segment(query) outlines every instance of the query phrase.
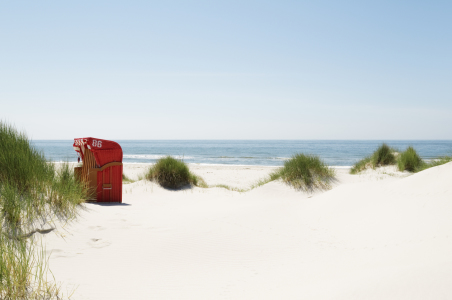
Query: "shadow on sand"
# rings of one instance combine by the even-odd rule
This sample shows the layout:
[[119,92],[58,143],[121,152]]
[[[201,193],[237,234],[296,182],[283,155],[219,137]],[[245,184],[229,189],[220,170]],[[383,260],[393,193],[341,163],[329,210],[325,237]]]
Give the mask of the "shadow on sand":
[[100,202],[88,201],[85,203],[90,204],[102,206],[131,206],[131,204],[126,203],[110,202]]

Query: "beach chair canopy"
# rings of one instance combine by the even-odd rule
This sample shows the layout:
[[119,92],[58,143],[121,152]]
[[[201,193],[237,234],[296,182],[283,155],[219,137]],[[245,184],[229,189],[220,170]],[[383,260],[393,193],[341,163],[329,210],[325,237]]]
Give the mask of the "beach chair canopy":
[[74,139],[74,143],[73,145],[74,149],[78,154],[83,161],[84,159],[85,152],[87,148],[93,153],[97,166],[97,167],[101,167],[108,163],[113,162],[122,162],[123,157],[123,153],[121,148],[119,144],[112,141],[89,137],[85,138],[80,138]]

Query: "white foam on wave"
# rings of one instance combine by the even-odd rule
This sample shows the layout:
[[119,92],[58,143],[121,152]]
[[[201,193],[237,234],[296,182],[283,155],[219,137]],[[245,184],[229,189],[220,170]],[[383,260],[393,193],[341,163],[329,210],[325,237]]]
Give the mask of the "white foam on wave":
[[234,167],[266,167],[277,168],[282,166],[278,166],[260,165],[254,165],[236,164],[218,164],[210,163],[212,164],[206,163],[188,163],[188,165],[192,165],[209,166],[217,166]]
[[[144,155],[138,154],[133,154],[131,155],[124,155],[123,158],[136,159],[159,159],[169,156],[167,155],[154,155],[148,154]],[[170,156],[177,159],[194,159],[194,157],[190,156],[171,155]]]
[[[282,167],[282,165],[278,166],[267,165],[251,164],[231,164],[211,163],[200,163],[192,162],[187,164],[213,166],[231,166],[229,167],[237,166],[241,166],[262,167]],[[353,166],[330,166],[331,168],[338,169],[349,169]],[[153,163],[145,162],[122,162],[125,164],[155,164],[152,162]],[[158,159],[163,157],[167,157],[164,155],[144,155],[147,156],[157,157],[155,158],[142,158],[145,159]],[[193,157],[172,156],[178,159],[190,159]],[[59,164],[64,163],[68,163],[68,161],[53,161],[49,163],[55,163]],[[79,164],[75,161],[69,161],[70,164]],[[126,155],[124,155],[124,158],[126,158]],[[132,155],[127,155],[130,156],[134,156]]]

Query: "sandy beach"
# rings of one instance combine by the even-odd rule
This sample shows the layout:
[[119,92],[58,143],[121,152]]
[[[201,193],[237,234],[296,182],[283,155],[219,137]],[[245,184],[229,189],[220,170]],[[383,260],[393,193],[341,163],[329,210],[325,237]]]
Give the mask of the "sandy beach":
[[[298,191],[279,181],[271,182],[248,192],[237,192],[219,188],[193,188],[174,191],[165,189],[152,182],[143,180],[123,185],[123,204],[104,204],[86,203],[76,222],[59,226],[58,230],[43,236],[47,251],[51,253],[49,265],[64,294],[73,294],[71,299],[452,299],[452,291],[452,163],[449,163],[414,174],[398,172],[392,167],[366,171],[359,175],[349,175],[347,169],[337,169],[337,181],[330,191],[311,193]],[[191,164],[190,169],[205,179],[209,185],[224,184],[241,189],[246,188],[273,171],[275,167],[237,166],[212,166]],[[138,179],[149,165],[139,164],[124,164],[124,173],[132,179]]]
[[0,1],[0,185],[0,300],[28,299],[123,300],[452,300],[452,38],[452,1]]

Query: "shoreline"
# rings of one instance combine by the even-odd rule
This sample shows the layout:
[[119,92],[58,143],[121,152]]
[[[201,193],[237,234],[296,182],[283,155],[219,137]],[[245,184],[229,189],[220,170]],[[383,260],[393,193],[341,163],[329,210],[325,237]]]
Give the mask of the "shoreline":
[[[185,163],[189,166],[193,165],[196,166],[214,166],[229,167],[227,166],[234,167],[265,167],[274,168],[283,167],[283,165],[274,166],[272,165],[254,165],[234,164],[217,164],[197,163]],[[156,163],[127,162],[123,162],[123,165],[153,165]],[[341,169],[345,169],[352,168],[352,166],[338,166],[332,165],[334,166],[329,166],[330,168]],[[51,161],[51,163],[59,164],[64,163],[66,163],[65,161]],[[67,162],[67,163],[72,164],[78,164],[78,162]]]

